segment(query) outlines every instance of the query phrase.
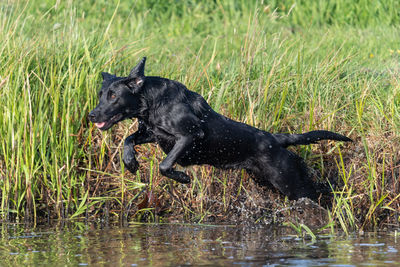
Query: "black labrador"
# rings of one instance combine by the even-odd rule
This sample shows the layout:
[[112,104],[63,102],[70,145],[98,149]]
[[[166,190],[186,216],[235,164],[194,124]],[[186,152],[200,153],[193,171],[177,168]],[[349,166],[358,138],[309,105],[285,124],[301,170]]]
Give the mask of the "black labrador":
[[181,183],[190,183],[190,177],[183,172],[174,169],[175,163],[185,166],[197,164],[207,164],[222,168],[244,169],[254,177],[256,182],[262,185],[272,185],[291,199],[297,199],[301,197],[317,198],[317,192],[315,184],[309,176],[305,164],[301,158],[285,148],[294,145],[307,145],[325,139],[344,141],[352,140],[337,133],[322,130],[309,132],[302,134],[272,134],[240,122],[234,121],[214,111],[201,95],[189,90],[182,83],[164,78],[144,75],[146,57],[125,77],[120,77],[107,73],[102,73],[103,79],[102,87],[99,93],[99,104],[89,115],[89,119],[101,130],[107,130],[118,122],[128,118],[138,118],[138,130],[125,139],[123,161],[129,172],[136,173],[138,163],[135,157],[134,145],[156,142],[168,156],[158,166],[161,174]]

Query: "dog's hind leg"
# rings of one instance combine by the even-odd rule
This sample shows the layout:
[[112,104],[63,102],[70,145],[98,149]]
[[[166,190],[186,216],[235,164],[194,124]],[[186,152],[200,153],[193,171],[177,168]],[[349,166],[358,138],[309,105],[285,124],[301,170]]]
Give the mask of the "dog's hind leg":
[[255,181],[260,184],[271,184],[283,194],[289,197],[289,199],[297,199],[303,197],[307,197],[315,200],[318,196],[314,183],[308,174],[307,167],[301,158],[295,154],[285,149],[280,148],[278,152],[276,152],[272,158],[267,157],[263,157],[258,160],[258,169],[255,173]]
[[127,137],[124,142],[124,146],[123,161],[125,166],[131,173],[135,174],[137,169],[139,165],[135,157],[136,152],[135,151],[134,146],[137,145],[148,143],[155,142],[155,139],[151,131],[149,131],[142,121],[138,120],[139,124],[138,131]]

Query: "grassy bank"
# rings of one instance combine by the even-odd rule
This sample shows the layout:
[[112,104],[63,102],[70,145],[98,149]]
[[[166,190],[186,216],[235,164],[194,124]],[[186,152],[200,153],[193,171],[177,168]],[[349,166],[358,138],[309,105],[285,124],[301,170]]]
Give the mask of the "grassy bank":
[[158,166],[165,155],[153,144],[139,147],[141,168],[136,176],[124,171],[121,158],[123,139],[135,130],[136,122],[128,121],[102,133],[87,121],[87,114],[96,105],[102,70],[125,76],[141,56],[148,56],[147,75],[155,75],[181,81],[190,89],[202,94],[215,110],[225,115],[268,131],[297,133],[317,129],[328,129],[347,135],[355,140],[354,145],[324,142],[320,145],[298,147],[295,151],[304,157],[315,178],[332,183],[332,194],[321,202],[328,210],[326,225],[347,231],[398,225],[400,209],[399,160],[400,101],[399,72],[400,47],[398,42],[400,17],[398,1],[375,1],[371,5],[364,1],[336,0],[324,5],[324,1],[201,1],[100,1],[33,1],[3,1],[0,5],[0,162],[1,220],[34,221],[70,218],[148,220],[182,220],[196,222],[223,221],[284,222],[288,220],[295,226],[303,222],[298,220],[290,221],[293,204],[275,192],[257,187],[244,172],[216,170],[208,166],[187,168],[194,181],[188,186],[174,183],[159,174]]

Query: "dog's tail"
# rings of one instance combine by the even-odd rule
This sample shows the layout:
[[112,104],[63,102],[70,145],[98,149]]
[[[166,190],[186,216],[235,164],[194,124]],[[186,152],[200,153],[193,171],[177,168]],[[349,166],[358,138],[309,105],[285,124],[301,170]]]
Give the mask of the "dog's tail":
[[318,141],[325,140],[331,140],[351,142],[353,140],[349,138],[340,134],[329,131],[321,130],[317,130],[301,134],[273,134],[273,135],[280,145],[285,148],[289,146],[298,145],[305,145],[317,143]]

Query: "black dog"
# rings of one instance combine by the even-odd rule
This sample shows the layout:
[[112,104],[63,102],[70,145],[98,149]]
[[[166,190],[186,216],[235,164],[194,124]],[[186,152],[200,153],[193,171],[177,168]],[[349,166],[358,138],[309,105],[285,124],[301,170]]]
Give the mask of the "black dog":
[[134,145],[154,142],[158,143],[167,155],[159,167],[161,174],[181,183],[190,183],[190,177],[183,172],[174,170],[175,163],[185,166],[197,164],[208,164],[221,168],[244,169],[255,177],[256,182],[263,185],[272,185],[291,199],[303,197],[317,198],[317,193],[314,182],[309,178],[306,166],[300,157],[285,148],[289,146],[311,144],[324,139],[347,141],[352,141],[348,137],[328,131],[313,131],[302,134],[272,134],[230,119],[215,112],[208,104],[201,95],[189,90],[181,83],[160,77],[145,77],[144,72],[146,58],[143,58],[139,64],[131,71],[128,77],[120,77],[102,72],[103,82],[99,97],[99,104],[89,115],[90,120],[101,130],[106,130],[118,122],[128,118],[138,118],[139,129],[125,140],[123,160],[125,165],[130,172],[135,173],[138,167],[138,163],[135,157]]

